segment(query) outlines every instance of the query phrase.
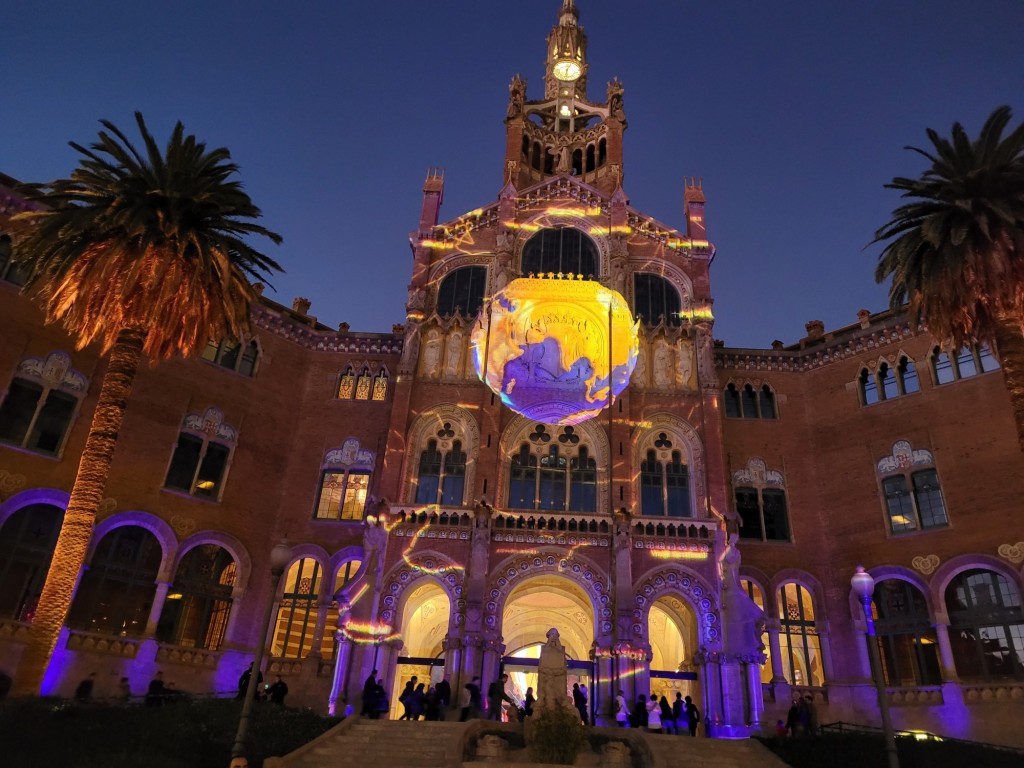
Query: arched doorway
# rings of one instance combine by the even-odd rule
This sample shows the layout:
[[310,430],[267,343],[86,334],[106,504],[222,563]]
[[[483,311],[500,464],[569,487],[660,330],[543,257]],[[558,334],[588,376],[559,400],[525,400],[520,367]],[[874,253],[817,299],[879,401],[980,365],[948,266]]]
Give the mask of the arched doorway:
[[679,597],[668,595],[660,598],[652,605],[648,617],[648,636],[652,651],[649,694],[666,697],[671,705],[679,694],[683,697],[690,695],[699,707],[701,702],[697,672],[692,658],[697,648],[697,621],[694,611],[688,603]]
[[407,682],[416,677],[418,683],[423,683],[425,691],[444,676],[443,642],[448,632],[451,604],[447,593],[437,582],[427,579],[421,584],[412,588],[405,602],[399,627],[403,643],[402,654],[398,659],[390,702],[390,718],[397,719],[405,710],[399,701],[399,697]]
[[593,607],[587,593],[571,579],[555,574],[544,574],[529,579],[518,585],[509,595],[502,614],[502,634],[507,655],[502,659],[503,669],[510,677],[510,694],[520,705],[528,687],[538,690],[536,670],[541,646],[545,643],[548,630],[557,628],[567,656],[569,695],[574,682],[586,687],[593,722],[593,663],[590,657],[595,635]]

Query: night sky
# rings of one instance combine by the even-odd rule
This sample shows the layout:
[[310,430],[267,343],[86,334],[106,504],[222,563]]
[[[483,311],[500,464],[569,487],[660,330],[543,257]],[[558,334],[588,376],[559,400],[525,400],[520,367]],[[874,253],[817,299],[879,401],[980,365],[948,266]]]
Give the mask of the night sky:
[[[311,313],[330,326],[346,320],[354,330],[387,331],[402,320],[412,257],[406,236],[417,225],[422,183],[430,165],[447,169],[443,220],[494,202],[501,186],[508,81],[518,72],[527,80],[529,99],[541,98],[545,36],[556,21],[560,0],[488,0],[296,2],[58,2],[5,12],[0,55],[0,171],[25,181],[45,181],[69,174],[77,161],[66,141],[90,142],[104,117],[133,132],[132,111],[141,110],[161,142],[179,119],[203,141],[230,149],[265,225],[285,236],[284,246],[270,252],[287,269],[268,296],[288,306],[299,294],[313,300]],[[617,75],[626,87],[625,189],[634,208],[681,229],[683,177],[703,177],[709,237],[718,249],[712,270],[717,336],[733,347],[768,347],[774,338],[791,344],[805,335],[804,322],[819,318],[831,329],[855,323],[857,309],[884,310],[887,290],[872,280],[878,247],[864,248],[900,199],[882,185],[896,175],[918,175],[925,162],[903,146],[927,146],[926,127],[947,134],[953,121],[963,122],[973,136],[994,107],[1007,103],[1024,119],[1024,4],[1018,0],[876,0],[779,3],[577,0],[589,44],[589,97],[603,103],[606,81]]]

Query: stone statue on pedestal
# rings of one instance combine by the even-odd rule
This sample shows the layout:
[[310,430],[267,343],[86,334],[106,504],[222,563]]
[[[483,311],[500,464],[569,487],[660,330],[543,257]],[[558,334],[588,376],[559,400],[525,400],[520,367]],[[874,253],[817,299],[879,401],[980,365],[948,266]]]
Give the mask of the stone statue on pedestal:
[[538,693],[535,711],[564,707],[568,710],[572,709],[568,696],[566,656],[564,648],[560,641],[558,630],[552,627],[547,633],[547,642],[541,647],[538,669]]

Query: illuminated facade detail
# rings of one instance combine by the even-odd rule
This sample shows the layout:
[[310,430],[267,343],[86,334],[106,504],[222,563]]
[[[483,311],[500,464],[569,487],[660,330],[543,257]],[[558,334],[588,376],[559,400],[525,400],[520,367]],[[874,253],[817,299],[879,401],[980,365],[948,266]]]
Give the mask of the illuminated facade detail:
[[475,418],[465,409],[449,404],[439,404],[428,414],[420,417],[412,427],[405,459],[406,501],[413,504],[441,504],[447,506],[464,507],[470,504],[468,493],[474,487],[476,462],[467,460],[477,454],[480,447],[479,427]]
[[594,417],[625,389],[636,363],[637,344],[636,325],[622,296],[589,280],[519,278],[493,297],[473,328],[472,343],[477,374],[508,408],[529,418],[550,424],[573,425]]

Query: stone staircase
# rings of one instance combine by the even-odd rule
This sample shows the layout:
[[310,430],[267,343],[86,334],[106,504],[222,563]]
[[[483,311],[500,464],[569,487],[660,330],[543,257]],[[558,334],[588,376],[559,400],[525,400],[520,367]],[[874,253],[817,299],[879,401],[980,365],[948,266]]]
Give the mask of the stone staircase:
[[[267,759],[263,768],[365,768],[369,765],[391,768],[463,768],[465,743],[486,728],[488,732],[518,731],[519,725],[489,723],[478,720],[465,723],[451,722],[369,720],[353,717],[287,756]],[[632,761],[634,768],[641,763],[648,768],[786,768],[786,764],[755,740],[722,740],[646,733],[630,729],[599,728],[597,732],[622,738],[630,743],[634,756],[644,756]],[[473,768],[509,768],[528,765],[520,754],[512,753],[506,759],[464,763]],[[592,752],[577,759],[577,767],[602,768],[602,757]]]

